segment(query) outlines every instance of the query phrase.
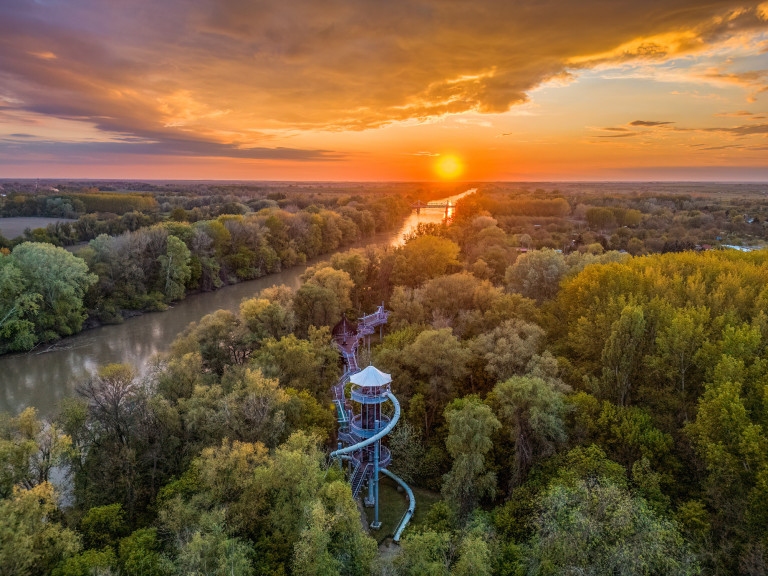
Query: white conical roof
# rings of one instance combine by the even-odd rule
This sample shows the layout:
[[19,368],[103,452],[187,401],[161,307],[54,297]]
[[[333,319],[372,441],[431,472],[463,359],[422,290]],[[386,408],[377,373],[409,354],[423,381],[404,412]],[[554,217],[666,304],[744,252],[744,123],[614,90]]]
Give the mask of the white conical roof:
[[350,377],[351,382],[362,387],[375,387],[382,386],[391,382],[391,375],[383,372],[371,365]]

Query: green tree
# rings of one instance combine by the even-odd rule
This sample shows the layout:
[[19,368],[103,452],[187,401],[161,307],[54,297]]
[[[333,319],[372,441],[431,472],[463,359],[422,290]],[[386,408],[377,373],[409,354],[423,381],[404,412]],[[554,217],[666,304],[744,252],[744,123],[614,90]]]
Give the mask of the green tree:
[[314,284],[330,290],[334,294],[340,310],[345,311],[351,307],[350,293],[355,284],[349,273],[342,269],[337,269],[325,266],[318,269],[312,269],[308,270],[304,277],[306,283]]
[[365,533],[360,523],[360,513],[351,495],[349,484],[340,479],[324,485],[319,494],[319,498],[309,506],[307,523],[294,547],[294,574],[305,576],[343,574],[353,576],[368,576],[371,572],[372,563],[376,555],[376,542]]
[[392,283],[415,287],[429,279],[443,275],[450,267],[458,264],[459,246],[449,239],[426,235],[411,239],[398,251],[392,272]]
[[36,342],[34,319],[40,307],[42,300],[42,295],[38,293],[28,293],[26,280],[10,254],[0,253],[0,342],[0,352],[32,349]]
[[245,363],[253,350],[255,343],[250,340],[239,318],[229,310],[219,310],[205,316],[196,324],[192,322],[172,345],[172,353],[177,359],[187,353],[196,352],[200,354],[203,369],[220,377],[224,373],[226,366],[241,365]]
[[237,505],[230,508],[229,522],[254,543],[255,551],[255,570],[262,573],[287,571],[294,557],[296,543],[306,525],[305,511],[320,492],[323,485],[325,474],[324,466],[326,455],[318,449],[315,439],[302,433],[294,433],[285,443],[275,450],[268,462],[254,469],[252,480]]
[[263,342],[262,348],[257,355],[256,360],[268,377],[278,378],[282,386],[307,391],[316,398],[324,398],[338,375],[338,354],[330,342],[330,331],[325,327],[321,330],[311,329],[309,340],[300,339],[292,334],[279,340],[269,339]]
[[269,300],[265,298],[255,298],[242,301],[239,310],[241,320],[250,333],[250,337],[257,343],[267,338],[279,339],[293,332],[296,322],[293,310],[285,307],[278,302]]
[[412,373],[426,383],[426,395],[425,429],[428,434],[436,418],[453,396],[456,385],[470,374],[467,367],[471,354],[452,333],[450,329],[445,328],[438,330],[426,330],[418,334],[414,341],[406,347],[403,353],[403,361]]
[[160,553],[160,543],[155,528],[141,528],[120,541],[119,546],[118,562],[121,569],[121,574],[128,576],[170,576],[172,569],[170,562]]
[[167,238],[167,244],[166,253],[158,257],[158,261],[160,264],[160,273],[159,277],[162,283],[162,290],[165,296],[166,301],[169,302],[181,299],[185,296],[185,286],[191,277],[190,258],[191,254],[184,242],[175,236],[169,235]]
[[613,323],[610,335],[605,343],[602,354],[603,366],[603,382],[605,395],[623,405],[630,401],[632,390],[640,376],[641,363],[646,351],[646,322],[643,310],[640,306],[627,306],[622,312],[620,318]]
[[564,256],[560,253],[550,249],[542,249],[523,254],[507,270],[505,276],[509,291],[519,293],[527,298],[531,298],[541,302],[554,297],[557,293],[560,282],[567,270]]
[[452,567],[450,572],[451,576],[490,576],[494,573],[493,568],[494,551],[486,533],[476,531],[472,531],[464,536],[458,547],[458,558]]
[[699,573],[698,567],[692,560],[684,540],[672,522],[655,514],[641,498],[633,497],[624,490],[610,481],[604,479],[599,481],[579,481],[572,485],[555,485],[545,495],[542,502],[542,511],[536,523],[537,530],[532,540],[527,573],[531,575],[558,574],[581,574],[599,576],[610,574],[621,576],[644,574],[686,575]]
[[687,395],[686,384],[690,387],[691,373],[695,366],[696,356],[706,339],[706,331],[709,324],[709,310],[705,307],[687,307],[673,310],[656,337],[656,354],[651,361],[653,366],[662,373],[664,379],[671,383],[679,392],[684,403]]
[[400,328],[410,323],[431,324],[435,327],[450,327],[456,336],[466,338],[482,333],[498,324],[491,317],[502,311],[506,318],[515,317],[518,311],[513,297],[510,302],[504,293],[488,281],[479,279],[475,276],[466,272],[436,277],[427,281],[420,288],[395,287],[389,306],[392,311],[390,322],[394,328]]
[[401,543],[402,551],[395,563],[401,574],[408,576],[448,576],[452,557],[450,533],[430,531],[429,530],[409,534],[403,538]]
[[496,489],[496,475],[487,469],[485,458],[493,446],[492,436],[501,426],[490,408],[477,397],[468,397],[460,400],[456,400],[446,409],[445,416],[449,431],[446,440],[446,447],[453,460],[451,471],[444,476],[443,495],[447,502],[452,506],[459,521],[463,522],[477,505],[480,499],[493,496]]
[[591,483],[607,481],[624,490],[628,485],[626,475],[626,469],[620,464],[609,459],[601,448],[593,443],[588,446],[577,446],[567,453],[552,484],[558,484],[572,487],[581,482]]
[[406,421],[401,420],[387,438],[392,457],[390,468],[406,482],[414,482],[419,479],[423,471],[425,452],[425,448],[416,428]]
[[[184,426],[190,433],[185,437],[187,448],[194,455],[215,443],[223,442],[226,438],[235,438],[238,442],[255,443],[261,442],[269,447],[274,447],[284,440],[292,430],[287,428],[286,410],[291,410],[292,396],[281,387],[276,379],[265,377],[260,370],[248,368],[229,369],[220,384],[197,387],[189,398],[180,403],[179,416]],[[226,451],[223,445],[216,448],[225,455]]]
[[538,377],[516,376],[499,384],[494,388],[492,403],[496,405],[499,418],[510,432],[515,448],[514,468],[512,480],[514,485],[518,485],[524,481],[534,463],[553,453],[556,447],[567,439],[564,418],[566,407],[564,394],[554,382],[546,381]]
[[305,333],[310,326],[334,326],[341,318],[342,314],[351,308],[350,294],[354,284],[346,271],[325,267],[318,270],[297,290],[293,303],[293,308],[299,325]]
[[[200,525],[192,531],[189,537],[181,546],[178,552],[175,564],[178,573],[185,574],[204,575],[211,574],[231,576],[249,576],[255,573],[249,558],[252,551],[250,546],[245,541],[227,534],[224,510],[217,510],[204,515]],[[137,576],[143,572],[136,571]]]
[[0,414],[0,498],[7,497],[11,494],[14,486],[19,485],[28,489],[49,480],[50,472],[54,467],[62,465],[67,461],[72,449],[72,439],[61,431],[57,425],[40,421],[34,408],[29,407],[16,417],[9,417],[5,414]]
[[96,549],[108,546],[114,546],[121,537],[126,536],[129,531],[124,512],[120,503],[91,508],[84,516],[80,523],[80,530],[84,538],[84,542],[87,547]]
[[251,482],[254,468],[267,462],[268,450],[262,443],[248,443],[224,439],[221,445],[204,449],[201,454],[193,463],[193,469],[198,480],[215,502],[224,503],[236,501]]
[[24,291],[17,296],[11,306],[0,300],[6,308],[0,310],[0,331],[6,315],[11,314],[5,323],[13,316],[16,327],[13,331],[16,346],[29,343],[29,338],[19,334],[25,331],[23,320],[33,321],[34,325],[35,342],[46,341],[79,332],[86,317],[83,307],[83,298],[87,290],[97,279],[95,275],[89,273],[88,267],[84,261],[63,249],[48,244],[25,242],[15,247],[10,256],[13,268],[6,271],[8,255],[1,257],[0,282],[4,281],[3,276],[10,273],[16,280],[20,279]]
[[[700,400],[696,417],[685,429],[705,467],[707,474],[704,483],[710,506],[715,512],[716,535],[742,543],[744,553],[748,552],[746,544],[760,547],[758,534],[764,534],[768,528],[768,467],[768,438],[763,424],[759,421],[762,414],[748,411],[743,387],[740,382],[731,381],[725,373],[721,378],[707,384]],[[734,554],[722,554],[724,564],[735,569]],[[767,560],[762,552],[762,561]]]
[[524,372],[533,357],[541,352],[544,338],[544,331],[537,325],[516,319],[506,321],[488,333],[481,334],[472,343],[472,349],[486,361],[486,371],[498,381],[502,381]]
[[571,420],[571,429],[575,438],[583,443],[595,442],[608,452],[612,458],[628,467],[644,458],[655,463],[660,469],[675,470],[679,465],[672,457],[674,443],[672,435],[659,429],[654,421],[652,412],[646,408],[634,406],[619,406],[607,401],[601,401],[583,391],[569,397],[569,402],[573,408],[570,414]]
[[52,576],[111,576],[116,573],[117,565],[117,558],[114,549],[110,547],[106,547],[101,550],[86,550],[68,558],[57,566],[52,572]]
[[332,519],[327,513],[321,503],[318,501],[313,503],[309,510],[307,526],[302,532],[300,539],[296,543],[294,555],[293,573],[298,576],[336,576],[340,574],[336,561],[328,550],[331,538],[327,528],[332,523]]
[[361,250],[352,250],[335,254],[331,256],[330,263],[333,268],[347,272],[354,284],[351,296],[354,307],[360,309],[368,285],[369,275],[369,271],[371,268],[371,261]]
[[28,490],[17,487],[9,498],[0,501],[0,574],[11,576],[34,576],[40,574],[49,574],[56,565],[79,551],[80,545],[76,533],[62,526],[55,518],[56,508],[56,496],[50,483],[46,482]]
[[72,462],[76,471],[74,487],[77,500],[85,509],[120,502],[130,523],[146,507],[184,454],[178,452],[178,436],[173,435],[175,415],[168,403],[152,395],[150,390],[137,380],[131,367],[123,365],[108,365],[100,370],[99,375],[77,389],[87,402],[87,410],[85,419],[74,413],[72,434],[77,438],[79,453]]
[[614,226],[616,223],[616,218],[613,211],[610,208],[594,207],[588,209],[586,212],[586,219],[589,226],[594,229],[602,230]]

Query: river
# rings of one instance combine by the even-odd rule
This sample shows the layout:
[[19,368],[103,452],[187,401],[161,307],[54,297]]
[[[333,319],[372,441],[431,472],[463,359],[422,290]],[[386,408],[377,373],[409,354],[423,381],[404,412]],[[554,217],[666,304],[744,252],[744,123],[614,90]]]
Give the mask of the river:
[[[310,261],[305,266],[298,266],[254,280],[224,287],[216,291],[190,295],[164,312],[146,314],[126,320],[122,324],[104,326],[84,331],[77,335],[63,339],[49,352],[36,351],[0,357],[0,412],[18,413],[28,406],[35,406],[41,415],[50,415],[61,398],[72,395],[77,385],[86,381],[102,366],[111,363],[127,363],[142,372],[154,355],[166,351],[174,339],[186,326],[219,309],[238,310],[241,300],[254,296],[264,288],[284,284],[295,289],[299,287],[301,276],[308,266],[329,259],[329,254]],[[416,228],[419,223],[441,223],[445,210],[427,209],[410,215],[396,234],[384,234],[369,238],[361,245],[401,245],[403,235]],[[463,193],[440,200],[453,202],[476,190],[471,189]]]

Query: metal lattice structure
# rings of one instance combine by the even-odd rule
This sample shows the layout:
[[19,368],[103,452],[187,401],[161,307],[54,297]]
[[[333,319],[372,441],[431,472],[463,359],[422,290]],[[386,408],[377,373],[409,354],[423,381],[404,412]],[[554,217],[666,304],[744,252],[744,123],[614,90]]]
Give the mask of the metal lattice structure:
[[[382,304],[373,314],[362,317],[356,325],[344,319],[333,329],[334,341],[345,362],[345,372],[333,388],[333,396],[339,421],[338,448],[330,457],[348,461],[353,496],[357,497],[367,482],[368,494],[364,501],[366,505],[374,508],[374,520],[370,527],[377,529],[381,527],[379,519],[379,478],[381,472],[392,478],[404,488],[409,499],[409,507],[399,525],[394,538],[396,543],[413,513],[415,502],[411,489],[399,478],[386,469],[391,461],[391,454],[387,447],[382,445],[382,440],[394,427],[400,416],[400,405],[391,390],[391,377],[371,365],[360,371],[356,355],[360,343],[385,324],[389,313]],[[350,398],[345,395],[346,385],[351,382]]]

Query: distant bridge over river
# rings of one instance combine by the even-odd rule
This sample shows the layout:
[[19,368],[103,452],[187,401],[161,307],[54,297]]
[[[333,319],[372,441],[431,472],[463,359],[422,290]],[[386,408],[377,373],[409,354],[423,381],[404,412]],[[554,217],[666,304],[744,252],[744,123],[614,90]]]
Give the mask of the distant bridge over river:
[[418,215],[422,209],[439,209],[445,211],[445,218],[448,219],[453,213],[456,207],[456,203],[442,201],[430,202],[425,203],[419,199],[416,202],[411,204],[411,208],[416,210]]

